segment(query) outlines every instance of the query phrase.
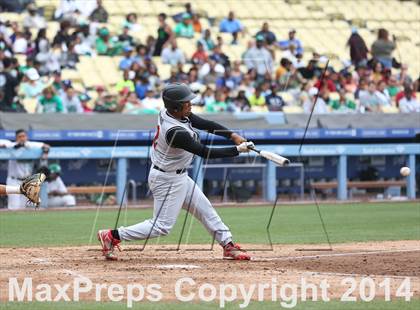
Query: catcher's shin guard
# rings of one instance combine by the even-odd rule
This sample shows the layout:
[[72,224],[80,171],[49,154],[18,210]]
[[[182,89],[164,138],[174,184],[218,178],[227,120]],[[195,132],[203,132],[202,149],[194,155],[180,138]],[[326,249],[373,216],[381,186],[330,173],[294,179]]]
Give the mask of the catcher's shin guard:
[[42,183],[46,180],[46,175],[42,173],[37,173],[24,179],[20,187],[20,190],[23,195],[31,202],[37,207],[38,207],[41,201],[39,197]]

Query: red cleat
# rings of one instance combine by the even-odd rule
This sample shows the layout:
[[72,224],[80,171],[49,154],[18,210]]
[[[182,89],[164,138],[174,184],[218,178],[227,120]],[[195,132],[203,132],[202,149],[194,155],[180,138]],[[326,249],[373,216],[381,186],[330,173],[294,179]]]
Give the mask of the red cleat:
[[107,260],[118,260],[118,258],[114,253],[114,247],[118,248],[119,252],[121,249],[119,245],[121,241],[113,237],[110,229],[106,229],[108,230],[99,230],[97,234],[97,237],[102,246],[102,250],[103,254]]
[[250,255],[247,254],[245,250],[241,249],[241,247],[237,244],[227,244],[224,248],[223,259],[236,260],[249,260],[251,259]]

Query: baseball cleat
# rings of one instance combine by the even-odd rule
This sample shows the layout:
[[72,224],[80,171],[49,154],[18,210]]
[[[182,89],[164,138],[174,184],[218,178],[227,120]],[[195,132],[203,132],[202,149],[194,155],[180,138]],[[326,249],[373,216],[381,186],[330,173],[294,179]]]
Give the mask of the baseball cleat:
[[108,260],[118,260],[118,258],[114,253],[114,247],[118,248],[119,252],[121,249],[119,245],[121,241],[113,237],[110,229],[106,229],[108,230],[99,230],[97,234],[98,241],[101,243],[103,256]]
[[249,260],[251,259],[250,255],[247,254],[245,250],[241,249],[241,247],[237,244],[228,244],[224,246],[223,257],[223,259],[236,260]]

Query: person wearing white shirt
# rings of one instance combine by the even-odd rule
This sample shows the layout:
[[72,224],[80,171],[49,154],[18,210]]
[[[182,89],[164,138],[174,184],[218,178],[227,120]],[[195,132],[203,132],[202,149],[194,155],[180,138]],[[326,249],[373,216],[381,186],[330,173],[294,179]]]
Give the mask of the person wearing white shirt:
[[59,164],[51,164],[49,167],[50,175],[48,179],[47,185],[48,199],[48,207],[74,206],[76,205],[76,201],[74,196],[69,194],[65,185],[61,177],[61,168]]
[[167,64],[174,65],[183,64],[187,61],[185,61],[185,57],[183,51],[177,47],[177,43],[176,40],[173,40],[170,45],[163,49],[161,56],[162,63]]
[[405,113],[420,112],[420,102],[416,99],[418,98],[413,97],[413,89],[410,87],[405,87],[404,92],[404,96],[399,102],[399,106],[400,112]]
[[[33,160],[18,160],[12,159],[8,161],[8,174],[6,182],[7,186],[20,186],[23,180],[31,175],[32,175],[34,166]],[[49,147],[48,145],[41,142],[28,141],[26,130],[20,129],[16,131],[16,141],[11,143],[6,144],[6,148],[13,149],[17,152],[22,149],[42,149],[43,154],[41,158],[46,159],[48,155]],[[17,194],[8,194],[8,209],[14,210],[17,209],[25,208],[27,200],[24,196]]]
[[32,3],[27,6],[27,8],[29,15],[25,16],[23,20],[23,26],[26,28],[34,28],[39,29],[46,28],[46,23],[44,17],[38,14],[38,10],[34,3]]

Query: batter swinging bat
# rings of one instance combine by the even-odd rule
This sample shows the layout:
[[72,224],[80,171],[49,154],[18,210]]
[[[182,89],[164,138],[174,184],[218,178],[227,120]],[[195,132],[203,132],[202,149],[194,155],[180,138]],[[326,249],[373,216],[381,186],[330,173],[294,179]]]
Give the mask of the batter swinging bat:
[[290,160],[277,154],[267,151],[255,149],[256,148],[250,148],[251,150],[256,152],[257,153],[261,156],[269,160],[274,162],[280,166],[288,166],[290,162]]

